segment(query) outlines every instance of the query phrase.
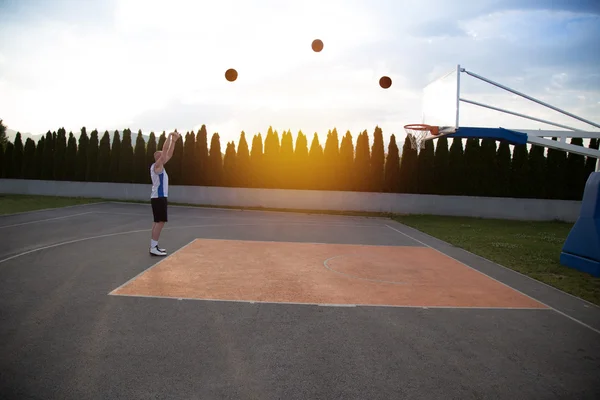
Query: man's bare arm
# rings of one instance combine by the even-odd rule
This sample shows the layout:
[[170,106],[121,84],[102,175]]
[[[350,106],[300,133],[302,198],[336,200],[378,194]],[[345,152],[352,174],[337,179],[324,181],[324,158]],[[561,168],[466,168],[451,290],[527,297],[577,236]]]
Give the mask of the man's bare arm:
[[160,158],[156,161],[155,166],[155,172],[160,173],[164,165],[169,161],[172,156],[177,138],[179,134],[175,132],[171,132],[168,138],[163,147],[163,150]]

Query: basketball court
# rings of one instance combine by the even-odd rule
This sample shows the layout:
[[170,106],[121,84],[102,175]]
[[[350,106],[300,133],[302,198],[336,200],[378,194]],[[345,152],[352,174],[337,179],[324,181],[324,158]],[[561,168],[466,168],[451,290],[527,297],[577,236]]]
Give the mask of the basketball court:
[[160,243],[170,254],[162,259],[147,254],[152,217],[149,204],[102,203],[0,217],[0,236],[4,245],[0,251],[0,392],[3,398],[86,398],[353,399],[598,398],[600,391],[600,308],[389,219],[179,207],[172,207]]

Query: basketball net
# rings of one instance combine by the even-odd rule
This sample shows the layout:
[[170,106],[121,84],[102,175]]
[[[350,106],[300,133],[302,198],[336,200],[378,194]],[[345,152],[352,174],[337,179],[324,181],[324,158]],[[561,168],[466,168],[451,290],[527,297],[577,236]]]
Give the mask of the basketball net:
[[416,150],[425,148],[425,140],[429,134],[436,136],[439,134],[439,127],[425,124],[410,124],[404,126],[407,136],[411,142],[412,149]]

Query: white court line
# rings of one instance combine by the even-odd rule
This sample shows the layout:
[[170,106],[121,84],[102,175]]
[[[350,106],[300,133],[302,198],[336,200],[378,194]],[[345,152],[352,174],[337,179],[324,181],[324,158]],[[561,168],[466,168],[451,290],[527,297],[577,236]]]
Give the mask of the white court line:
[[[13,259],[36,252],[43,250],[80,242],[89,240],[128,234],[146,232],[151,232],[151,228],[142,229],[123,232],[119,232],[95,236],[83,238],[81,238],[46,246],[34,249],[0,260],[0,264]],[[163,231],[168,230],[212,227],[225,227],[248,226],[262,226],[265,224],[255,223],[249,223],[247,224],[208,224],[183,226],[167,227],[163,228]],[[287,242],[273,241],[254,241],[252,242],[275,243],[285,243]],[[330,245],[333,243],[322,243],[298,242],[297,243]],[[226,239],[218,239],[198,238],[202,240],[228,240]],[[295,225],[309,225],[305,224],[299,223]],[[363,245],[366,246],[378,246],[376,245]],[[360,245],[355,245],[349,244],[353,246],[362,246]],[[240,241],[238,240],[230,240],[233,241]]]
[[[283,210],[279,210],[275,208],[271,209],[258,210],[254,209],[247,209],[242,206],[227,206],[227,208],[223,207],[206,205],[207,206],[190,206],[169,204],[169,207],[186,208],[199,210],[206,209],[227,212],[248,212],[290,214],[320,215],[330,217],[357,218],[380,219],[390,220],[388,217],[378,216],[370,216],[335,214],[328,214],[326,210],[301,210],[297,211]],[[106,203],[134,205],[150,205],[144,202],[136,203],[132,203],[116,201],[107,201]],[[346,211],[350,213],[354,211]]]
[[389,228],[431,249],[436,251],[441,254],[456,261],[465,266],[509,288],[531,299],[576,322],[599,334],[600,334],[600,330],[597,329],[569,315],[554,308],[535,298],[524,293],[519,290],[488,275],[474,268],[439,250],[409,235],[403,232],[388,225],[385,225]]
[[286,302],[270,301],[248,300],[217,299],[207,298],[180,297],[174,296],[148,295],[126,294],[117,294],[113,293],[116,289],[108,295],[116,296],[175,300],[199,301],[212,302],[235,303],[260,304],[287,305],[318,306],[323,307],[346,307],[353,308],[357,307],[394,308],[421,309],[453,309],[476,310],[518,310],[541,311],[553,311],[549,309],[525,307],[521,308],[515,307],[482,307],[460,306],[425,306],[403,305],[371,304],[347,304],[325,303],[299,302]]
[[129,284],[131,282],[143,274],[149,271],[160,264],[164,261],[170,256],[174,255],[178,252],[183,250],[183,249],[187,247],[197,240],[198,239],[194,239],[188,243],[175,251],[168,256],[164,256],[161,260],[156,263],[148,268],[142,271],[115,289],[108,293],[110,296],[114,292]]
[[[575,299],[585,303],[590,306],[600,309],[600,306],[562,290],[524,274],[500,264],[491,261],[477,254],[471,252],[462,248],[459,248],[464,252],[481,259],[482,260],[487,262],[491,262],[495,265],[500,267],[511,273],[517,274],[534,282],[543,285],[560,293],[571,297]],[[424,232],[418,231],[422,234],[432,239],[436,240],[441,241],[440,239],[432,236]],[[410,229],[415,229],[408,226],[406,227]]]
[[0,215],[0,218],[4,218],[9,217],[20,215],[29,214],[47,211],[55,211],[70,208],[87,206],[103,204],[105,204],[108,202],[97,202],[93,203],[90,203],[73,205],[69,206],[50,208],[35,210],[28,211],[15,213],[5,214]]
[[45,219],[41,220],[36,220],[23,223],[8,225],[0,226],[0,230],[1,229],[20,226],[31,224],[44,222],[57,220],[69,218],[73,217],[78,216],[94,213],[92,210],[91,212],[87,212],[58,217]]
[[[278,219],[252,218],[244,217],[201,216],[189,216],[171,215],[171,217],[178,217],[184,219],[217,219],[222,220],[226,219],[231,220],[238,220],[257,221],[271,223],[276,223],[289,225],[292,224],[327,226],[342,227],[369,227],[384,228],[387,226],[380,224],[366,224],[362,225],[354,224],[334,223],[328,222],[320,222],[316,220],[312,221],[289,221]],[[148,214],[136,213],[125,213],[105,211],[93,211],[94,213],[103,214],[126,215],[143,216],[148,217]]]

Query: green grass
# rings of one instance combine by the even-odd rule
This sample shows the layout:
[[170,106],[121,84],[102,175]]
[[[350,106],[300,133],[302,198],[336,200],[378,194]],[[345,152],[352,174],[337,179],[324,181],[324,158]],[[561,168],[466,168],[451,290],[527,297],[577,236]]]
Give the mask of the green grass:
[[[396,216],[384,213],[352,212],[321,210],[276,209],[256,207],[247,208],[204,206],[218,208],[306,213],[313,214],[349,215],[371,217],[388,217],[497,263],[596,304],[600,306],[600,279],[560,265],[559,260],[561,248],[573,224],[560,222],[532,222],[497,220],[461,217],[450,217],[417,215],[407,216]],[[51,208],[105,201],[100,199],[55,197],[20,195],[0,195],[0,215]],[[178,203],[170,203],[176,205],[203,207],[199,205]],[[130,201],[132,203],[148,204],[148,202]]]
[[561,222],[533,222],[498,220],[461,217],[448,217],[411,215],[392,217],[397,221],[461,248],[562,290],[600,306],[600,278],[562,266],[559,262],[560,252],[573,224]]
[[54,197],[48,196],[20,195],[8,195],[0,194],[0,215],[4,215],[37,210],[62,207],[81,204],[86,204],[101,201],[97,199],[83,198]]

